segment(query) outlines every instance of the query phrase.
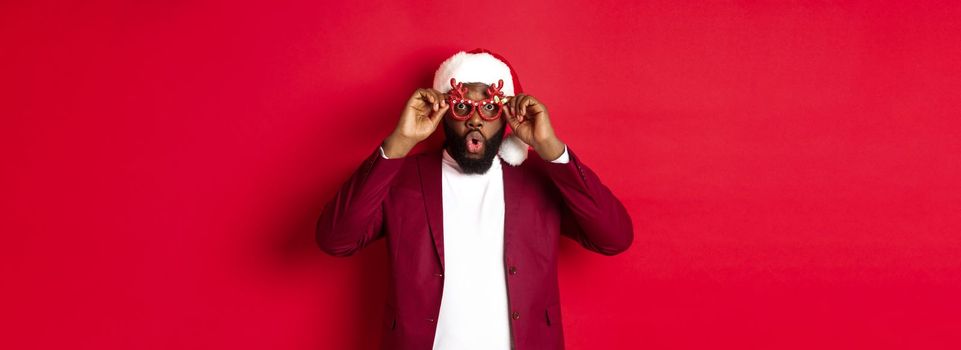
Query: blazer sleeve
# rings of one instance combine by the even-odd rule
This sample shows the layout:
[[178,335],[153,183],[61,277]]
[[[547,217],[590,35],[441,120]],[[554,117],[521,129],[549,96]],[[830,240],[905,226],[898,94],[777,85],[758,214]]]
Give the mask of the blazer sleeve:
[[333,256],[350,256],[377,239],[383,237],[383,205],[394,179],[399,172],[406,158],[386,159],[378,146],[363,162],[360,166],[341,187],[332,199],[326,203],[316,225],[316,242],[324,252]]
[[562,210],[561,233],[575,240],[586,249],[605,255],[616,255],[628,249],[634,240],[632,221],[625,207],[600,180],[597,175],[580,160],[573,150],[567,147],[569,160],[565,163],[551,162],[544,161],[543,166],[558,190],[564,203]]

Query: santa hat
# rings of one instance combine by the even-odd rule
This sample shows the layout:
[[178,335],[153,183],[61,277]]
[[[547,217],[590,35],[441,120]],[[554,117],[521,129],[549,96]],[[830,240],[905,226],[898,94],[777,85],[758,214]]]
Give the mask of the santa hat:
[[[433,89],[446,93],[451,90],[450,81],[452,77],[459,82],[469,83],[473,82],[487,84],[495,83],[501,78],[504,82],[504,86],[500,89],[508,96],[513,96],[522,92],[521,86],[516,74],[507,61],[501,56],[488,50],[479,48],[469,51],[462,51],[455,54],[443,62],[435,73],[433,81]],[[512,133],[504,139],[498,152],[499,157],[512,166],[518,166],[527,158],[529,146]]]

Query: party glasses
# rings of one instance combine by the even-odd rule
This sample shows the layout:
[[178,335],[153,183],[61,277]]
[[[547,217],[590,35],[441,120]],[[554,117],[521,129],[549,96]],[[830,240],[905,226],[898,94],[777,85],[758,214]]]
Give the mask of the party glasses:
[[467,90],[463,83],[459,83],[452,77],[450,81],[452,89],[449,93],[448,98],[451,113],[453,118],[461,121],[469,119],[476,109],[481,118],[487,121],[493,121],[498,119],[502,114],[504,107],[503,105],[507,100],[504,94],[501,90],[503,86],[503,81],[501,78],[496,85],[490,84],[487,89],[488,99],[477,101],[466,98]]

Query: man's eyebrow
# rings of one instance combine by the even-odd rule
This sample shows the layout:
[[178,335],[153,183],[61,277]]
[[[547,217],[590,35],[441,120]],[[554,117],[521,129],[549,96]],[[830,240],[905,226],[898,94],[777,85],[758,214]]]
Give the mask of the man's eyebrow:
[[476,93],[483,97],[480,98],[486,98],[488,97],[487,88],[487,84],[479,83],[470,83],[474,85],[470,85],[465,83],[464,85],[472,89],[470,90],[472,91],[468,91],[468,93]]

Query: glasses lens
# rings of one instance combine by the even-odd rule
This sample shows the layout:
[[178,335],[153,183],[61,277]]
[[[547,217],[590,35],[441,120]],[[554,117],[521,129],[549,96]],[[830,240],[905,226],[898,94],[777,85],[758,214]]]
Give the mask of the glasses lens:
[[478,108],[483,116],[487,118],[493,118],[499,114],[502,107],[502,105],[490,102],[488,103],[479,105]]
[[453,114],[458,117],[465,117],[469,116],[472,110],[473,105],[468,102],[462,102],[454,100],[450,102],[450,109]]

